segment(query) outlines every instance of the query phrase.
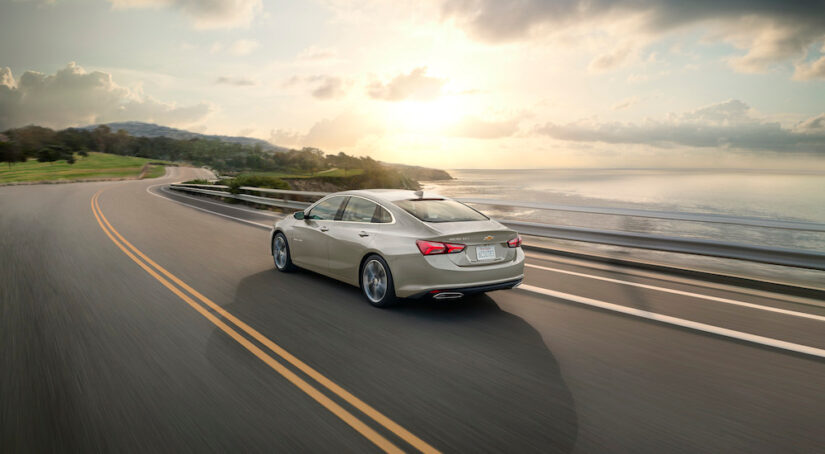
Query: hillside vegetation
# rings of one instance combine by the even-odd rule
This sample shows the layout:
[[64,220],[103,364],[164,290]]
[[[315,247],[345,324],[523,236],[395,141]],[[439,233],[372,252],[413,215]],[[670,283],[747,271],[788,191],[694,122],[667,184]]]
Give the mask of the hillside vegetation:
[[[22,182],[124,178],[139,177],[149,163],[155,160],[126,156],[120,156],[95,152],[91,152],[86,156],[75,156],[75,164],[70,164],[65,160],[60,160],[53,162],[39,162],[35,159],[29,159],[11,166],[0,166],[0,184]],[[149,166],[144,176],[147,179],[164,175],[164,169],[162,165]]]
[[33,158],[45,160],[68,159],[69,166],[74,152],[93,151],[123,156],[187,163],[198,166],[207,166],[224,175],[231,176],[257,174],[290,179],[307,179],[342,188],[394,188],[419,189],[418,179],[450,179],[450,175],[441,170],[381,163],[369,157],[355,157],[344,153],[328,154],[317,148],[303,148],[299,150],[275,151],[263,149],[259,144],[249,145],[199,137],[184,140],[165,137],[135,137],[123,130],[113,132],[108,126],[102,125],[90,130],[70,128],[58,131],[36,126],[31,126],[5,131],[0,139],[0,160],[12,167],[18,162]]

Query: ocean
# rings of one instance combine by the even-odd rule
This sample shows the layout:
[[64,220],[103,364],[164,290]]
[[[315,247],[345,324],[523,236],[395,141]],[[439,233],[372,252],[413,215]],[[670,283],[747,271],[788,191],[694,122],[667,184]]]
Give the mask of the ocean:
[[[798,171],[671,169],[563,169],[485,170],[456,169],[449,171],[455,180],[422,182],[425,191],[433,191],[449,197],[472,197],[580,206],[626,208],[677,212],[710,213],[771,219],[825,223],[825,173]],[[516,219],[556,224],[712,239],[754,244],[825,251],[825,234],[821,233],[650,219],[526,209],[499,209],[479,204],[478,208],[495,218]]]

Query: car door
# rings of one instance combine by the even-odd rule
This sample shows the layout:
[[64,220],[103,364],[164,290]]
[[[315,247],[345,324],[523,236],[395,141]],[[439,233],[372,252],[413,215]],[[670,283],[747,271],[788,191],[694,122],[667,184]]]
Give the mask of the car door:
[[293,241],[291,245],[292,259],[297,265],[328,275],[328,259],[330,238],[329,234],[330,228],[339,212],[346,197],[342,196],[333,196],[318,202],[307,214],[304,219],[296,221],[294,225]]
[[329,231],[330,240],[329,265],[330,275],[337,278],[353,284],[357,284],[360,261],[368,251],[374,247],[375,236],[381,223],[389,222],[390,217],[389,213],[375,202],[359,196],[350,196],[344,208],[340,220],[334,222]]

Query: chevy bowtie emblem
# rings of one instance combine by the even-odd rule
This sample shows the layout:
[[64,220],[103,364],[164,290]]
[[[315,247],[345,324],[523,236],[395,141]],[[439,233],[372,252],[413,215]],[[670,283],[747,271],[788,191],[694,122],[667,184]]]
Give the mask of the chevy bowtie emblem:
[[489,241],[493,239],[495,237],[491,236],[486,236],[484,239],[484,241]]

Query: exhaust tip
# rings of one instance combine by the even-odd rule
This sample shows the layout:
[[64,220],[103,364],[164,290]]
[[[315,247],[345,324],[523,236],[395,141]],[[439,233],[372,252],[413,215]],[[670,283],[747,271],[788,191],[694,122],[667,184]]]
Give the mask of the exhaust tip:
[[445,299],[455,299],[460,298],[464,296],[464,294],[459,292],[441,292],[434,295],[433,298],[436,299],[440,300]]

